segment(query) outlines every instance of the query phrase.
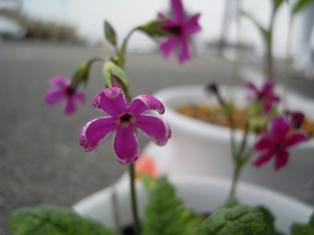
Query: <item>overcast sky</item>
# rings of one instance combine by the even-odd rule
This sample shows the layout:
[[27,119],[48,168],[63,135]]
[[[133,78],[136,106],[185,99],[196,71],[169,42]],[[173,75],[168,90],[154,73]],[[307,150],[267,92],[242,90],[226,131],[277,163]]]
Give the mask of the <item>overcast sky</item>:
[[[167,9],[170,0],[48,0],[23,0],[23,8],[27,14],[37,17],[44,20],[51,20],[59,22],[66,22],[72,24],[77,27],[79,35],[83,37],[94,41],[102,39],[103,31],[103,22],[105,19],[111,22],[116,29],[120,38],[128,32],[133,27],[154,18],[158,12]],[[190,13],[201,12],[202,15],[200,21],[203,29],[196,39],[202,42],[219,37],[221,29],[225,0],[183,0],[185,7]],[[262,22],[266,24],[268,20],[270,7],[269,1],[261,0],[243,0],[243,7],[249,10]],[[281,9],[280,15],[276,21],[277,25],[276,30],[276,41],[275,51],[280,52],[284,51],[285,37],[287,30],[287,16],[285,9]],[[262,44],[260,37],[253,25],[247,21],[242,23],[242,40],[250,42],[258,45]],[[145,36],[138,34],[133,39],[131,45],[138,47],[138,45],[150,45],[150,40]]]

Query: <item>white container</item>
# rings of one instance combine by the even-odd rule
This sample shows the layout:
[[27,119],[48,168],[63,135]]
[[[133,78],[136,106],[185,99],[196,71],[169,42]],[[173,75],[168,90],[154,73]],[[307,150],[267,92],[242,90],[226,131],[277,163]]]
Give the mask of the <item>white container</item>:
[[[163,118],[169,123],[172,129],[172,137],[166,147],[168,157],[166,174],[175,175],[212,176],[230,178],[232,174],[232,165],[230,149],[230,130],[224,127],[203,122],[183,115],[176,112],[175,109],[179,104],[210,104],[217,103],[216,97],[207,93],[203,86],[183,86],[179,87],[168,88],[160,91],[154,95],[166,105],[166,111]],[[273,160],[260,168],[255,168],[249,163],[242,173],[241,178],[247,181],[261,184],[296,196],[303,199],[308,199],[309,196],[314,198],[313,190],[314,186],[314,140],[310,141],[291,148],[288,166],[275,173],[273,166]],[[288,94],[286,101],[289,108],[303,111],[310,119],[314,120],[314,102],[298,95]],[[234,88],[231,95],[226,88],[222,87],[221,92],[228,97],[233,97],[233,103],[239,107],[245,105],[247,92],[244,88]],[[239,144],[242,138],[243,132],[239,130],[235,132],[235,141]],[[253,145],[254,137],[252,134],[249,138],[249,145]]]
[[[296,200],[268,189],[251,185],[250,184],[240,183],[238,189],[237,195],[239,200],[249,205],[263,205],[271,209],[276,218],[275,223],[278,231],[288,234],[290,226],[293,222],[297,222],[306,223],[313,211],[313,208]],[[230,182],[222,179],[206,177],[173,177],[169,179],[175,186],[179,197],[184,201],[187,206],[200,213],[212,212],[223,203],[229,191],[230,186]],[[80,214],[97,220],[112,228],[116,228],[115,216],[113,213],[113,190],[116,194],[117,212],[121,226],[130,225],[132,221],[129,196],[129,188],[125,181],[114,186],[116,188],[110,187],[98,192],[79,202],[72,207]],[[146,202],[146,194],[145,190],[141,184],[137,184],[138,199],[141,218],[143,218],[144,206]]]

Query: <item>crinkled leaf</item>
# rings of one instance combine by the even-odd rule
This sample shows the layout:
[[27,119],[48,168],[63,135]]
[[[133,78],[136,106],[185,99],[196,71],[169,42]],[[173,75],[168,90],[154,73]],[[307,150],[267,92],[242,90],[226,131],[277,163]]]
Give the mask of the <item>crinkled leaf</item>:
[[314,213],[313,213],[310,219],[308,224],[306,224],[296,223],[292,224],[291,229],[291,235],[313,235],[314,233]]
[[114,82],[113,79],[116,79],[122,87],[125,93],[127,93],[128,86],[128,82],[124,70],[117,65],[111,61],[107,61],[104,65],[103,74],[105,81],[106,88],[107,87],[112,87]]
[[298,13],[306,8],[309,4],[314,3],[314,0],[300,0],[296,2],[293,7],[292,12],[292,16],[296,15]]
[[116,33],[112,25],[107,21],[106,22],[105,20],[104,25],[105,36],[108,41],[111,45],[116,46],[117,44],[117,40]]
[[271,214],[263,208],[259,207],[254,207],[243,205],[236,205],[232,207],[226,207],[218,209],[215,213],[205,220],[201,226],[197,235],[244,235],[248,234],[253,235],[273,235],[274,231],[273,218]]
[[153,20],[145,24],[138,27],[138,31],[139,30],[147,34],[152,37],[157,36],[164,36],[170,33],[166,31],[161,28],[160,25],[161,24],[163,20],[157,19],[155,20]]
[[18,209],[12,213],[11,217],[9,222],[10,228],[16,235],[116,235],[118,234],[114,231],[106,228],[100,223],[90,219],[86,218],[80,216],[70,209],[68,208],[52,206],[40,206],[36,207],[23,208]]
[[146,206],[146,217],[143,223],[142,230],[143,228],[143,235],[188,235],[195,234],[202,221],[201,217],[191,210],[185,207],[182,201],[176,196],[174,187],[170,185],[166,177],[161,177],[157,179],[150,178],[149,176],[142,177],[142,175],[140,175],[146,188],[147,188],[149,196],[149,200]]

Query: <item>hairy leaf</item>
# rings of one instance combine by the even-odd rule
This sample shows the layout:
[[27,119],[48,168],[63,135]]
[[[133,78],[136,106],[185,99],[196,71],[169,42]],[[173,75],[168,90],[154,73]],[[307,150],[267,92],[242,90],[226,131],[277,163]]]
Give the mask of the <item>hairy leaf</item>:
[[149,201],[146,207],[146,217],[143,223],[143,235],[188,235],[195,234],[202,221],[201,217],[191,210],[185,207],[182,201],[176,196],[174,187],[170,185],[168,181],[165,177],[161,177],[157,179],[153,179],[148,176],[142,177],[142,175],[140,176],[143,180],[144,178],[143,182],[147,189],[149,194]]
[[70,209],[62,207],[50,206],[40,206],[36,207],[23,208],[18,209],[12,213],[9,223],[10,229],[17,235],[117,235],[117,233],[111,230],[106,228],[100,223],[90,219],[86,218],[80,216]]
[[314,233],[314,213],[313,213],[310,219],[308,224],[304,224],[296,223],[292,224],[291,229],[291,235],[313,235]]
[[212,215],[204,221],[197,234],[198,235],[230,235],[228,234],[237,235],[274,235],[274,227],[273,223],[274,219],[272,215],[265,208],[259,207],[254,207],[243,205],[236,205],[232,207],[224,207],[219,209]]

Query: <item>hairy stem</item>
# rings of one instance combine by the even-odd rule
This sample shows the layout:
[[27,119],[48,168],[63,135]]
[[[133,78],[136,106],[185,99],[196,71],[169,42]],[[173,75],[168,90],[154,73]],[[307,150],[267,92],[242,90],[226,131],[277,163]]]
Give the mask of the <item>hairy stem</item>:
[[131,202],[132,211],[134,226],[136,235],[140,235],[141,230],[140,227],[140,222],[138,214],[137,205],[137,199],[135,185],[135,164],[130,162],[129,169],[130,184]]
[[229,195],[229,200],[235,200],[236,186],[239,179],[240,174],[241,170],[241,165],[236,163],[235,164],[232,180],[232,183]]
[[125,59],[125,55],[128,42],[131,36],[138,28],[137,26],[136,28],[134,28],[128,33],[123,42],[120,50],[117,54],[118,54],[118,58],[119,60],[118,65],[123,68],[124,67]]

